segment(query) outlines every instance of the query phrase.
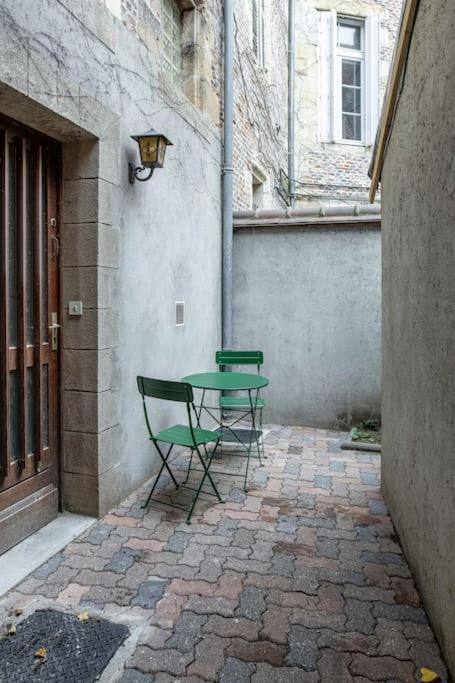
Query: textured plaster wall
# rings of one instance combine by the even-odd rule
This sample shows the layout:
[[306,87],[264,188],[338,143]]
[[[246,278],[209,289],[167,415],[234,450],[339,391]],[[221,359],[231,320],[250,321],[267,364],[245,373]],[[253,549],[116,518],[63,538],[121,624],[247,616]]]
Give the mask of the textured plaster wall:
[[[62,374],[64,506],[75,511],[101,515],[154,472],[158,461],[146,438],[141,405],[135,383],[137,373],[179,380],[184,374],[210,368],[220,339],[220,132],[207,115],[197,110],[186,97],[163,79],[150,34],[137,39],[101,1],[40,0],[36,2],[0,0],[2,59],[0,66],[0,111],[61,140],[63,153],[62,260]],[[138,162],[138,150],[129,136],[152,126],[163,131],[172,141],[164,169],[156,171],[151,182],[128,184],[127,161]],[[180,419],[182,415],[168,404],[153,416],[157,428]],[[176,299],[186,302],[186,323],[183,328],[175,327],[174,308]],[[68,317],[68,300],[83,300],[85,312],[80,320]]]
[[234,242],[234,335],[236,348],[258,348],[264,351],[265,361],[263,372],[271,381],[264,393],[267,403],[265,419],[276,423],[310,425],[324,427],[344,427],[355,418],[379,414],[380,407],[380,229],[318,229],[294,230],[281,229],[236,230]]
[[318,45],[319,39],[319,10],[335,10],[339,14],[353,17],[364,18],[374,15],[379,19],[379,100],[381,104],[384,95],[398,27],[402,4],[401,0],[321,0],[317,3],[312,0],[297,0],[296,23],[297,46],[296,53],[296,177],[301,184],[297,191],[303,195],[301,204],[328,203],[332,200],[368,202],[368,167],[371,159],[372,147],[368,145],[350,144],[340,144],[321,142],[318,128],[320,73]]
[[452,0],[421,0],[411,45],[406,74],[382,173],[383,217],[383,454],[382,474],[383,490],[398,532],[451,671],[455,674],[455,386],[454,363],[455,315],[455,242],[454,155],[455,80],[454,61],[455,7]]

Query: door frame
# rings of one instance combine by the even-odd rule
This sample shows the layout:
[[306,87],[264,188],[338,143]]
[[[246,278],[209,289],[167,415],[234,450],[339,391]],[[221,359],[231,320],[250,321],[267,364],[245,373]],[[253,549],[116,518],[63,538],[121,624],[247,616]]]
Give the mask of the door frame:
[[[41,492],[55,485],[58,498],[58,510],[62,511],[63,501],[63,480],[62,399],[62,334],[59,334],[59,340],[54,367],[55,379],[48,384],[56,386],[52,393],[52,402],[56,405],[49,404],[49,428],[54,433],[55,455],[53,466],[54,471],[46,468],[41,473],[38,466],[36,473],[2,491],[0,511],[7,511],[10,506],[14,507],[30,498],[37,498]],[[46,252],[48,268],[51,257],[55,262],[55,291],[53,296],[58,319],[62,325],[62,273],[60,249],[59,245],[62,233],[61,211],[62,203],[62,147],[58,141],[26,125],[0,113],[0,122],[11,129],[29,136],[35,141],[51,147],[53,156],[52,165],[55,176],[53,184],[49,182],[49,165],[47,169],[48,183],[47,202],[51,194],[55,209],[55,241],[48,240]],[[3,237],[7,229],[6,224],[0,239],[4,252],[3,271],[1,275],[3,280],[5,297],[0,297],[0,321],[5,320],[5,329],[1,329],[1,353],[3,357],[0,378],[2,383],[6,381],[5,374],[9,373],[8,360],[9,351],[6,345],[8,322],[6,318],[8,289],[6,264],[8,256]],[[7,404],[0,414],[0,423],[3,432],[9,425],[9,412]],[[7,171],[6,164],[1,170],[2,187]],[[24,319],[21,324],[22,328],[26,326],[25,315],[25,301],[26,293],[22,291],[24,299]],[[35,327],[37,323],[37,309],[37,299],[35,296]],[[25,402],[25,384],[19,401]],[[22,420],[19,430],[25,432],[25,420]],[[24,242],[23,253],[19,255],[19,260],[24,254],[28,242]],[[37,248],[35,231],[33,236],[35,251]],[[19,242],[25,239],[25,226]],[[22,365],[27,366],[26,351]],[[25,333],[21,330],[24,337],[22,341],[26,349]],[[51,341],[49,336],[49,354],[53,353],[51,349]],[[45,291],[50,294],[49,280]],[[49,307],[47,324],[48,326],[51,312]],[[7,220],[5,206],[5,214],[2,218],[2,222]],[[35,177],[34,181],[40,188],[40,182]],[[36,289],[36,269],[33,280]],[[41,382],[35,390],[41,392]],[[37,202],[35,211],[39,210],[40,202]],[[21,433],[20,438],[25,440],[25,433]],[[41,358],[42,349],[38,351]],[[25,270],[26,264],[20,267]],[[25,150],[25,142],[21,147]]]

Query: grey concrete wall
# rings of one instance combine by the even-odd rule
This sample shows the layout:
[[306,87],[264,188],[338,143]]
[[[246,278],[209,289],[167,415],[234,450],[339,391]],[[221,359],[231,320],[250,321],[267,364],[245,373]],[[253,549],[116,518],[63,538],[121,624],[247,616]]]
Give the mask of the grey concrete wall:
[[455,6],[452,0],[421,0],[411,44],[407,70],[382,174],[383,218],[383,457],[382,473],[383,490],[395,524],[451,671],[455,676],[455,407],[454,343],[455,335],[455,201],[454,197],[455,101],[455,42]]
[[287,424],[300,424],[324,427],[344,427],[359,417],[379,414],[380,408],[380,229],[288,229],[281,227],[277,229],[236,230],[234,242],[234,324],[235,348],[261,348],[265,355],[264,374],[270,378],[270,385],[264,392],[267,402],[266,420]]
[[[144,40],[130,33],[100,0],[36,0],[0,0],[2,59],[0,63],[0,111],[63,142],[63,208],[60,229],[62,245],[62,320],[63,364],[62,381],[64,505],[71,510],[100,516],[156,471],[157,459],[146,437],[141,404],[136,385],[137,373],[176,380],[188,373],[210,369],[220,340],[220,152],[219,129],[184,96],[161,77],[160,62]],[[128,184],[128,161],[139,162],[137,145],[129,137],[152,126],[163,131],[172,141],[164,167],[147,183]],[[183,418],[169,403],[156,412],[156,428]],[[175,327],[174,306],[177,299],[186,302],[186,326]],[[68,300],[83,300],[84,313],[81,319],[68,317]],[[152,24],[149,43],[155,46]]]

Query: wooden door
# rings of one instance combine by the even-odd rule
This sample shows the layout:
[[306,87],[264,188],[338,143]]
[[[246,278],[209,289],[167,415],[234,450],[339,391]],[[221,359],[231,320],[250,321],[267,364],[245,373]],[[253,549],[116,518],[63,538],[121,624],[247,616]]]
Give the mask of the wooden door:
[[59,476],[59,321],[59,238],[58,231],[59,149],[58,144],[4,119],[0,119],[0,350],[0,511],[53,483],[58,488]]

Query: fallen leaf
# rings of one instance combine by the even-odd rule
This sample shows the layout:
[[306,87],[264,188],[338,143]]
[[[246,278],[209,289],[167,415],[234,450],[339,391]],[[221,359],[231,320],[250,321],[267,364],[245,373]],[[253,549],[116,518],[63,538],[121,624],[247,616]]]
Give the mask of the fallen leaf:
[[11,636],[16,634],[16,625],[14,624],[9,624],[7,627],[7,632],[6,630],[7,635]]
[[87,611],[83,611],[77,615],[77,619],[82,622],[87,621],[90,617],[89,618],[89,614]]
[[15,609],[17,610],[14,610],[14,615],[17,617],[22,615],[23,614],[23,610],[19,609]]
[[35,652],[34,657],[42,659],[46,657],[47,653],[47,649],[43,647],[41,647]]
[[437,683],[441,681],[441,679],[439,675],[435,672],[427,668],[423,667],[420,670],[422,683]]

